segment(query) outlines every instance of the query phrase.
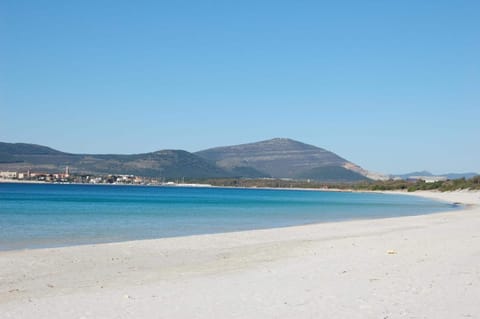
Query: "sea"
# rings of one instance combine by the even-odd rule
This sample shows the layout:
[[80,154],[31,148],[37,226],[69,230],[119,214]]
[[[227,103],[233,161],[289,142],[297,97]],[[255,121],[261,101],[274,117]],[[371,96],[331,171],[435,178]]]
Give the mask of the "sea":
[[374,193],[341,192],[298,190],[225,188],[209,187],[135,186],[113,185],[34,184],[0,183],[0,250],[43,248],[147,239],[284,227],[327,222],[427,214],[458,209],[455,205],[412,196]]

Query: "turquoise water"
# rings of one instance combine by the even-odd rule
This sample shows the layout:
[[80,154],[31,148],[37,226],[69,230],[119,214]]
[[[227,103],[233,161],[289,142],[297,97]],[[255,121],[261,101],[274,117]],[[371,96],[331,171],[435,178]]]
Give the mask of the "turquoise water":
[[35,184],[0,184],[0,250],[63,246],[179,236],[290,226],[321,222],[425,214],[454,209],[453,205],[410,196],[363,193],[348,193],[284,190],[212,188],[164,187]]

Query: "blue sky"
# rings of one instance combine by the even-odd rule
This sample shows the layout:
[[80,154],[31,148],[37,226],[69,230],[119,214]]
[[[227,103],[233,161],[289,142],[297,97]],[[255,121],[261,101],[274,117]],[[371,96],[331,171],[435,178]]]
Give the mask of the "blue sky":
[[1,1],[0,8],[0,141],[25,142],[47,145],[68,152],[107,153],[134,153],[173,148],[195,151],[214,146],[237,144],[278,137],[288,137],[328,149],[368,169],[386,173],[398,173],[424,169],[439,173],[450,171],[480,171],[480,34],[480,1],[141,1]]

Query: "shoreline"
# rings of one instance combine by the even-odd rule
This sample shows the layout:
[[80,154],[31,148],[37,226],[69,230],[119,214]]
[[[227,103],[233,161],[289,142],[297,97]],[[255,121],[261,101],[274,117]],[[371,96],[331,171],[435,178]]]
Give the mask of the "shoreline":
[[[100,186],[121,186],[144,187],[171,187],[214,188],[236,189],[281,190],[304,191],[344,192],[355,193],[374,193],[397,194],[410,194],[426,192],[427,193],[431,192],[436,193],[465,192],[480,192],[480,190],[459,189],[450,191],[428,190],[429,191],[419,190],[409,192],[406,190],[371,190],[344,188],[346,189],[338,188],[325,188],[291,187],[268,187],[246,186],[219,186],[208,184],[182,183],[175,184],[136,184],[114,183],[85,183],[63,182],[51,182],[26,180],[6,179],[0,178],[0,184],[4,183],[19,184],[31,184],[54,185],[77,185]],[[423,196],[428,198],[428,195]],[[436,197],[430,197],[434,199]]]
[[[172,236],[134,239],[120,239],[113,241],[96,241],[94,240],[90,241],[65,243],[57,242],[51,242],[51,244],[35,245],[33,240],[30,244],[24,244],[24,246],[10,246],[6,245],[0,248],[0,252],[25,251],[48,249],[56,249],[80,246],[90,246],[123,243],[147,241],[188,237],[192,237],[208,235],[217,235],[275,229],[282,229],[301,226],[305,226],[331,224],[363,220],[371,220],[395,218],[443,213],[449,211],[447,210],[399,216],[383,216],[355,217],[340,219],[307,222],[280,226],[266,226],[263,228],[257,228],[219,231],[217,232],[209,232],[193,234],[184,234]],[[446,200],[443,198],[446,193],[428,191],[424,192],[420,191],[416,194],[411,192],[401,191],[381,191],[330,189],[315,189],[293,188],[284,188],[252,187],[224,187],[212,186],[208,188],[241,189],[245,189],[283,191],[287,190],[300,191],[329,192],[348,193],[375,194],[398,195],[411,195],[417,197],[429,198],[434,201],[443,202],[446,204],[458,206],[456,210],[468,207],[468,203],[462,204],[453,200]],[[459,193],[466,193],[474,195],[480,192],[470,191],[465,191],[461,192],[454,192],[457,197]],[[141,185],[125,185],[105,184],[108,186],[143,186]],[[51,185],[64,185],[60,183],[44,183]],[[68,185],[84,185],[82,184],[68,183]],[[438,193],[441,198],[433,195]],[[84,184],[97,186],[96,184]],[[184,185],[189,187],[189,183]]]
[[[29,181],[4,179],[0,179],[0,184],[4,183],[21,184],[33,184],[56,185],[73,185],[104,186],[121,186],[144,187],[170,187],[213,188],[236,189],[268,190],[295,191],[313,191],[330,192],[353,193],[368,193],[387,194],[410,195],[427,198],[438,201],[449,202],[456,204],[461,204],[463,203],[453,200],[444,200],[450,196],[447,194],[466,193],[480,193],[480,190],[460,189],[450,191],[428,190],[418,190],[411,192],[404,190],[373,190],[351,189],[329,188],[313,188],[291,187],[258,187],[254,186],[250,187],[232,186],[217,186],[209,184],[192,184],[188,183],[180,184],[162,184],[158,185],[146,184],[128,184],[102,183],[98,184],[94,183],[56,183],[37,181]],[[475,202],[475,199],[466,199],[470,202]],[[465,204],[470,205],[470,203],[466,203]]]
[[367,220],[357,220],[238,232],[45,249],[0,251],[0,312],[8,318],[63,318],[67,317],[104,318],[130,317],[201,318],[294,318],[333,317],[366,318],[374,317],[403,318],[415,317],[442,318],[475,317],[480,315],[477,299],[480,294],[480,206],[480,192],[448,192],[401,193],[405,195],[424,196],[468,205],[461,210],[423,215]]
[[[5,252],[26,251],[52,249],[65,249],[71,247],[79,247],[118,244],[127,244],[133,242],[151,241],[160,240],[182,238],[193,238],[199,236],[207,236],[271,230],[284,229],[307,226],[324,225],[356,221],[371,220],[371,221],[378,220],[396,218],[402,218],[435,214],[447,213],[449,211],[436,211],[422,214],[398,216],[376,217],[356,218],[340,220],[331,220],[292,225],[251,229],[245,229],[220,232],[192,234],[164,237],[125,240],[85,243],[77,243],[62,245],[62,244],[46,246],[0,249],[0,253]],[[474,191],[466,190],[449,192],[429,191],[419,191],[413,192],[401,191],[379,191],[357,190],[331,189],[279,188],[270,188],[230,187],[208,186],[212,188],[274,190],[313,191],[325,192],[354,193],[368,193],[392,195],[408,195],[425,198],[444,203],[458,206],[458,209],[465,209],[474,206],[480,206],[480,191]],[[152,185],[126,185],[104,184],[108,186],[154,186]],[[67,183],[74,185],[90,185],[99,186],[96,184],[81,184]],[[44,184],[57,185],[60,183],[46,183]],[[458,202],[460,193],[464,196]],[[449,194],[453,194],[453,198],[449,198]],[[37,184],[37,182],[32,183]]]

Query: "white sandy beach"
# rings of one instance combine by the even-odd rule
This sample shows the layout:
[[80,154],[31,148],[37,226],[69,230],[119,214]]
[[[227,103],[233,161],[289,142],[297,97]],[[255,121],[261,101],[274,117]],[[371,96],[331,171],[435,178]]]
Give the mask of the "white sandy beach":
[[48,249],[0,252],[0,318],[383,318],[480,318],[480,193],[463,191],[450,193],[418,192],[413,195],[469,204],[465,210],[419,216],[331,223],[276,229],[107,244]]

